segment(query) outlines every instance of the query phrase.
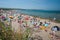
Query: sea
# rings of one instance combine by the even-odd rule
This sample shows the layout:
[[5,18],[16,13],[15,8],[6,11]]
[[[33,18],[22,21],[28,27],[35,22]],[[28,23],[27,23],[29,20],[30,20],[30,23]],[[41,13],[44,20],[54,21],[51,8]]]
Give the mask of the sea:
[[36,16],[43,18],[47,18],[51,19],[55,18],[60,20],[60,11],[48,10],[41,10],[29,9],[20,9],[22,10],[18,10],[17,12],[23,14],[21,13],[29,15]]

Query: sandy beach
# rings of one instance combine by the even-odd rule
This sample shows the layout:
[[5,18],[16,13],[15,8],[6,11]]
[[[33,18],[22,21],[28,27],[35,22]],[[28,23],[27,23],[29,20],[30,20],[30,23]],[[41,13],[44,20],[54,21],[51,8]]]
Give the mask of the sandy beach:
[[[52,21],[48,19],[45,19],[38,17],[31,16],[19,13],[17,14],[16,12],[16,14],[11,16],[11,14],[7,14],[6,18],[7,16],[9,20],[7,20],[7,21],[11,20],[9,19],[9,15],[11,19],[12,16],[13,18],[10,23],[11,23],[12,29],[13,32],[20,33],[20,32],[24,33],[24,31],[28,28],[30,28],[30,30],[32,34],[29,36],[34,37],[38,38],[38,35],[39,37],[40,35],[43,40],[51,40],[49,32],[50,33],[51,32],[51,28],[54,26],[56,26],[60,27],[60,23],[57,23]],[[44,26],[45,22],[49,24],[46,26]],[[40,22],[42,22],[42,25],[40,25]],[[42,29],[41,31],[41,27],[45,27]],[[47,31],[48,32],[45,31],[46,29]],[[5,15],[4,14],[4,16],[5,16]],[[59,31],[59,33],[60,33],[60,32]],[[55,40],[56,40],[56,39],[55,38]],[[37,37],[36,37],[36,36],[37,36]]]
[[[50,21],[51,24],[49,26],[48,32],[43,31],[45,30],[41,30],[38,32],[33,32],[32,36],[33,36],[37,35],[42,37],[43,39],[44,40],[50,40],[49,36],[50,30],[51,32],[51,27],[55,26],[59,26],[60,28],[60,23],[57,23]],[[12,21],[12,29],[15,29],[15,31],[21,32],[19,31],[21,28],[18,22],[18,18],[16,18],[16,21]],[[46,22],[44,21],[49,22],[49,20],[48,19],[44,19],[38,18],[41,22]],[[32,29],[33,29],[33,28],[32,27]]]

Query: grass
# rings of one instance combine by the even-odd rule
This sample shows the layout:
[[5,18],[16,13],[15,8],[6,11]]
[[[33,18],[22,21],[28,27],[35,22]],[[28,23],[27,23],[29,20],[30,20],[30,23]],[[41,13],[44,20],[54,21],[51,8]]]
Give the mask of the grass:
[[12,30],[11,31],[10,27],[8,27],[6,28],[4,24],[4,22],[3,24],[0,20],[0,39],[3,40],[14,40],[13,35],[14,37],[14,34]]
[[28,40],[30,32],[30,30],[31,29],[27,28],[24,33],[20,33],[22,32],[18,33],[14,33],[9,26],[7,27],[5,27],[4,22],[3,24],[0,20],[0,40]]

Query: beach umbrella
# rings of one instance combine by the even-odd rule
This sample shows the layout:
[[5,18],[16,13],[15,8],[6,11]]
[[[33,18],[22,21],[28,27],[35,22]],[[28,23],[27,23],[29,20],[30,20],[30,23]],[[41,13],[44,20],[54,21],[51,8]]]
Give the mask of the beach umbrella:
[[1,16],[1,17],[3,21],[8,20],[4,17],[6,16]]
[[29,20],[29,16],[25,16],[25,20]]
[[45,30],[47,28],[44,26],[40,26],[41,31],[42,30]]
[[10,19],[13,19],[13,16],[9,16]]
[[4,17],[6,16],[2,16],[2,19],[6,18]]
[[29,20],[28,16],[27,18],[26,16],[25,20]]
[[19,21],[21,18],[19,15],[18,17]]
[[54,26],[50,29],[53,31],[60,31],[60,28],[58,26]]
[[12,28],[12,24],[11,26],[12,22],[13,16],[9,16],[10,20],[10,25]]
[[48,26],[47,22],[46,24],[44,24],[45,27],[49,27]]

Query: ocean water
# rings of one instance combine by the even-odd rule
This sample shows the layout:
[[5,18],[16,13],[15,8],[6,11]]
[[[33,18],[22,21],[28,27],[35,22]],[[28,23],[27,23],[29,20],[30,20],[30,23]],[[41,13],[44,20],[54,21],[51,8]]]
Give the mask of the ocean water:
[[33,10],[29,9],[31,10],[27,9],[20,9],[22,10],[18,10],[17,12],[30,15],[36,16],[44,18],[49,18],[53,19],[55,16],[55,18],[60,20],[60,11],[54,11],[42,10]]

